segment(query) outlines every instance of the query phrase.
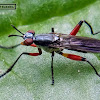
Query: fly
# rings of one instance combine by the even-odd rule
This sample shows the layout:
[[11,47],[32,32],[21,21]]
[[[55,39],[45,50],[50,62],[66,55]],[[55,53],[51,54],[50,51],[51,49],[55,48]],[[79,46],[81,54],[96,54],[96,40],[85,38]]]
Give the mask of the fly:
[[38,53],[31,53],[25,52],[21,53],[17,59],[15,61],[0,77],[0,78],[2,77],[11,71],[14,66],[20,58],[22,55],[37,56],[41,55],[42,54],[42,50],[40,49],[44,49],[46,51],[51,53],[51,69],[52,81],[52,85],[54,85],[54,79],[53,62],[54,54],[57,53],[67,58],[78,61],[84,61],[88,63],[94,70],[97,76],[98,75],[100,78],[100,75],[92,64],[92,63],[85,58],[77,55],[65,53],[61,52],[65,49],[72,50],[85,53],[89,52],[92,53],[100,53],[100,40],[92,38],[76,36],[76,35],[78,32],[80,28],[83,23],[83,22],[88,25],[91,31],[91,34],[94,35],[100,33],[100,31],[95,33],[94,33],[92,28],[90,24],[87,21],[83,20],[84,21],[80,21],[71,32],[69,35],[65,34],[57,33],[54,32],[54,28],[52,28],[52,32],[47,34],[42,34],[35,36],[35,31],[31,30],[28,31],[24,34],[20,31],[13,25],[10,25],[20,33],[23,35],[9,35],[9,37],[15,36],[20,37],[21,37],[25,40],[19,44],[12,46],[8,47],[2,46],[0,44],[0,48],[9,49],[15,48],[16,47],[20,45],[30,46],[35,47],[37,47],[38,51]]

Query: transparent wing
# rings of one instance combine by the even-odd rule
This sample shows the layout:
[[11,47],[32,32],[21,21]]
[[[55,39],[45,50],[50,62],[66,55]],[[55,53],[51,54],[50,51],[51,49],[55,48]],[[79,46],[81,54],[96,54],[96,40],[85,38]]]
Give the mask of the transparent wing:
[[92,38],[85,37],[75,36],[63,34],[60,36],[60,39],[51,44],[50,43],[50,47],[60,48],[65,49],[76,50],[77,51],[88,52],[99,53],[100,51],[100,40]]

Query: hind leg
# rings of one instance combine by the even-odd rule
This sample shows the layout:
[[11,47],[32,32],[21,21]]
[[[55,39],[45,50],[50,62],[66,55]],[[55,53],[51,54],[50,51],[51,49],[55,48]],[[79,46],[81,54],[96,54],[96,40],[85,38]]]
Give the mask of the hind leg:
[[91,64],[91,66],[94,70],[97,76],[98,75],[100,78],[100,74],[98,74],[98,73],[94,66],[85,58],[77,55],[64,53],[62,52],[56,52],[59,54],[67,58],[78,61],[83,61],[87,62],[90,66]]

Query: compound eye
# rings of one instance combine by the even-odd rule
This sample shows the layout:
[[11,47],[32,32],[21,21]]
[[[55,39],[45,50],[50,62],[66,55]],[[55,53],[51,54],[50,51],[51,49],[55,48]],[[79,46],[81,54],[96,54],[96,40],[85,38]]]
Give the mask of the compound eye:
[[24,45],[28,45],[27,46],[32,44],[33,43],[33,39],[31,38],[29,38],[24,41]]
[[33,30],[29,30],[26,32],[30,33],[35,34],[35,31]]

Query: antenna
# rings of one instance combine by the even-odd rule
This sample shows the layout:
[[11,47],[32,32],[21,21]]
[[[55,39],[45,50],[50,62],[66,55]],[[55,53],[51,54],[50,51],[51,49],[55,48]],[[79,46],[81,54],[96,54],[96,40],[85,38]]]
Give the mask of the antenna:
[[23,35],[25,35],[20,31],[15,27],[15,26],[11,24],[12,27],[16,30]]

